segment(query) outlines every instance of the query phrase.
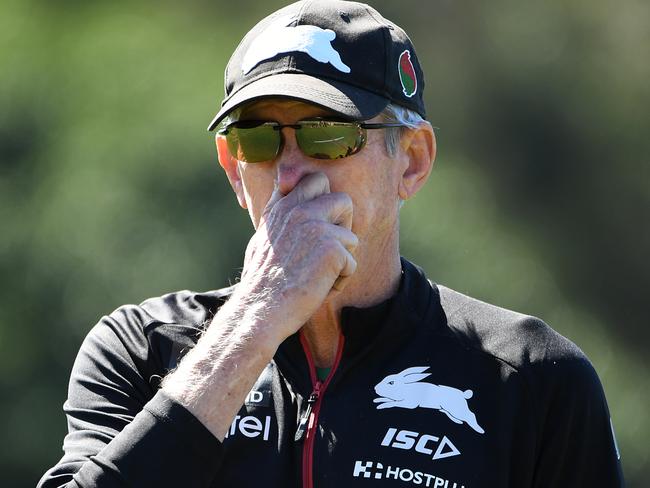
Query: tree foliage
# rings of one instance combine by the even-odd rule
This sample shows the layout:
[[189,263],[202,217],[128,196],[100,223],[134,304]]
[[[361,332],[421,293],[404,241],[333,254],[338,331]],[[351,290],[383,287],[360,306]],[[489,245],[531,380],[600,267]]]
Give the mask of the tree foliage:
[[[7,486],[33,486],[40,474],[58,458],[66,425],[61,410],[69,371],[82,338],[99,317],[118,306],[177,289],[213,289],[236,280],[244,247],[252,231],[246,213],[239,209],[217,164],[212,137],[204,130],[222,97],[222,70],[241,36],[260,18],[284,3],[276,1],[101,2],[5,0],[0,8],[0,208],[3,229],[0,244],[0,381],[5,445],[0,462]],[[648,367],[645,350],[650,335],[645,307],[650,282],[648,216],[650,193],[648,119],[650,66],[643,52],[649,43],[650,5],[638,0],[452,2],[448,0],[392,2],[380,0],[369,2],[410,32],[426,74],[426,98],[430,119],[437,128],[439,155],[429,186],[402,209],[402,253],[424,267],[433,279],[490,302],[540,316],[583,348],[597,368],[607,392],[629,486],[640,486],[650,477],[646,439],[650,433]]]

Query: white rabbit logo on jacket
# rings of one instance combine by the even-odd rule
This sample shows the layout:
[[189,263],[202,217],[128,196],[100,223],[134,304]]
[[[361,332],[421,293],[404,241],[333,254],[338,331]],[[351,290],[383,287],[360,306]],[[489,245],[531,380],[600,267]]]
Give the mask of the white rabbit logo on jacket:
[[428,366],[407,368],[399,373],[387,376],[374,387],[375,391],[380,397],[374,399],[374,403],[378,403],[377,409],[383,409],[395,407],[413,409],[418,407],[435,409],[444,413],[454,422],[458,424],[465,423],[477,432],[483,434],[484,430],[478,423],[475,415],[469,408],[467,401],[473,394],[472,389],[463,391],[449,386],[420,382],[432,373],[425,373]]

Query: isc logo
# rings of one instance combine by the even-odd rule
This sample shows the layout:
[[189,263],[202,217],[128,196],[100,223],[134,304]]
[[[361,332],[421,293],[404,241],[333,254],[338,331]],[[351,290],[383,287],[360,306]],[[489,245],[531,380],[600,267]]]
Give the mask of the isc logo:
[[395,428],[389,428],[384,437],[381,443],[382,446],[406,450],[414,449],[417,452],[429,455],[434,460],[460,455],[461,453],[451,441],[445,435],[441,440],[439,437],[427,434],[420,434],[414,431],[402,430],[398,430]]

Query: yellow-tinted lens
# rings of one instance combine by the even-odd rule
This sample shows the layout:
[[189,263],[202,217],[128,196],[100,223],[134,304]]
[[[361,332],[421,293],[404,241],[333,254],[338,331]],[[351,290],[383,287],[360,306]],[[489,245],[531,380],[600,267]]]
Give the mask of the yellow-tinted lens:
[[366,140],[366,132],[356,124],[343,122],[321,121],[302,121],[300,124],[300,129],[296,130],[296,139],[298,144],[301,149],[307,156],[318,159],[337,159],[346,157],[356,153],[362,148]]
[[243,162],[252,163],[268,161],[273,160],[278,154],[281,144],[281,136],[279,131],[275,129],[273,123],[263,123],[253,127],[229,127],[226,137],[228,148],[232,156]]

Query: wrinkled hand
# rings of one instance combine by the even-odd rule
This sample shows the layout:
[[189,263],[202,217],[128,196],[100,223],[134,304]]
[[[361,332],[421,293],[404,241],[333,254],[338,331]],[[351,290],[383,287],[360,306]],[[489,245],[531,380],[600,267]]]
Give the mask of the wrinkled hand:
[[256,297],[256,307],[266,307],[263,313],[269,318],[268,323],[276,327],[283,338],[297,331],[313,314],[331,293],[341,292],[356,268],[356,261],[352,253],[358,243],[356,235],[351,231],[353,208],[351,198],[346,193],[331,193],[328,180],[324,172],[306,175],[285,197],[276,188],[265,208],[256,232],[247,246],[243,272],[237,291]]

